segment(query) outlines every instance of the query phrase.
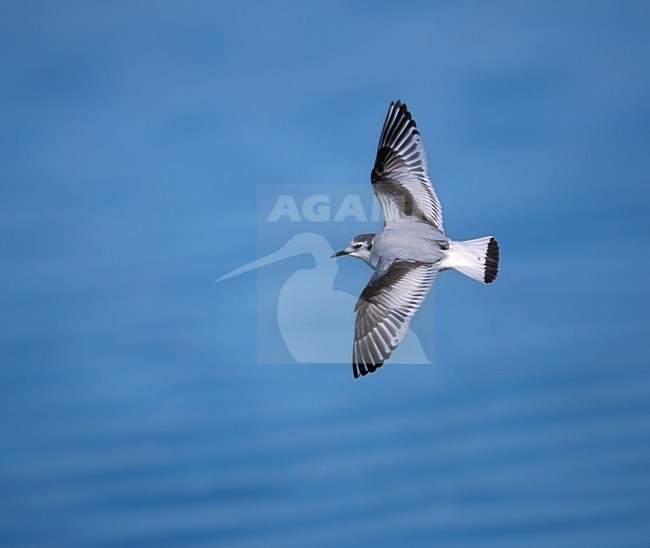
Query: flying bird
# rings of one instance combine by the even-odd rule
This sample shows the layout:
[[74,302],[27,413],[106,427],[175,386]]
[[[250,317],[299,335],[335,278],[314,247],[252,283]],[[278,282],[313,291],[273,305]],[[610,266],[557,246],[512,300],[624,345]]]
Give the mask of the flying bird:
[[347,255],[361,259],[374,269],[374,273],[357,302],[352,361],[355,378],[374,372],[389,358],[406,333],[413,317],[423,303],[438,273],[443,270],[454,269],[480,282],[487,284],[495,280],[498,272],[499,248],[495,238],[490,236],[464,241],[454,241],[445,234],[440,202],[428,176],[426,152],[416,125],[405,103],[391,102],[381,133],[376,160],[371,175],[371,183],[382,210],[384,221],[383,230],[376,234],[362,234],[354,237],[344,250],[334,253],[332,257]]

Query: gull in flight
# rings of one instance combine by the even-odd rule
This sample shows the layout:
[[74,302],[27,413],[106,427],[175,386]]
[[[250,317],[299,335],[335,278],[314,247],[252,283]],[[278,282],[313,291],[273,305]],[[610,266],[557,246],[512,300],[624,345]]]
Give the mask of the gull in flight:
[[453,241],[444,233],[441,205],[428,176],[426,154],[419,131],[405,103],[391,102],[381,133],[376,160],[371,175],[371,181],[383,213],[384,225],[382,232],[355,236],[345,250],[335,253],[332,257],[348,255],[362,259],[375,271],[355,306],[356,315],[352,362],[355,378],[374,372],[389,358],[408,330],[411,320],[424,301],[439,271],[454,269],[486,285],[494,281],[498,273],[499,251],[497,241],[491,236],[465,241]]

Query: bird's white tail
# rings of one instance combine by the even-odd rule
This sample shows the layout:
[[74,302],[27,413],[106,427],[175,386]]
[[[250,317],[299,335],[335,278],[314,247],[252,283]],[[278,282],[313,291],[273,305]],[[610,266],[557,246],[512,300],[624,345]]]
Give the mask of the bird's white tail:
[[499,255],[499,248],[496,240],[492,236],[466,241],[450,241],[449,256],[441,264],[441,268],[452,268],[474,279],[483,283],[490,283],[496,279],[498,271]]

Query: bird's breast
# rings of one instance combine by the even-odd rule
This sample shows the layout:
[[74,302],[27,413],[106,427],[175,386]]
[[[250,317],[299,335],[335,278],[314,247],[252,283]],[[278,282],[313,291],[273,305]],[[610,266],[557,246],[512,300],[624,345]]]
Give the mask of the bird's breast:
[[393,227],[389,227],[375,237],[372,254],[375,255],[377,263],[382,261],[409,260],[436,263],[444,257],[449,246],[448,240],[445,235],[434,230],[430,230],[417,224],[409,224],[403,223]]

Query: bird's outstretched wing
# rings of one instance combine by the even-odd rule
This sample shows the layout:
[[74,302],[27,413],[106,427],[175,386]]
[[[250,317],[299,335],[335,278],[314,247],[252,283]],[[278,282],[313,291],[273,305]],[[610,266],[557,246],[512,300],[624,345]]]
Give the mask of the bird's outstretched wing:
[[396,261],[385,269],[379,268],[362,293],[356,305],[355,337],[353,351],[353,370],[355,378],[376,371],[390,356],[407,332],[412,318],[424,301],[434,281],[438,271],[437,265],[419,262]]
[[405,218],[417,218],[430,224],[443,231],[442,208],[428,176],[426,152],[414,121],[405,103],[391,102],[380,138],[376,161],[371,174],[371,180],[374,190],[382,209],[385,223]]

